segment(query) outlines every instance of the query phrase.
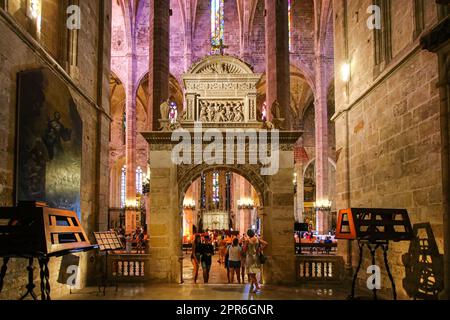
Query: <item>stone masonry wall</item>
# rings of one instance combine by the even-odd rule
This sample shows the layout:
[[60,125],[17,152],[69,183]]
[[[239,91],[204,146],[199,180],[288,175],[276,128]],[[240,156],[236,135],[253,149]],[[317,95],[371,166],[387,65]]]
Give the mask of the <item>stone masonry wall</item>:
[[[100,221],[98,207],[105,208],[109,186],[106,179],[108,165],[107,152],[109,133],[109,121],[105,115],[99,117],[99,112],[94,106],[96,102],[109,113],[109,45],[105,46],[100,56],[104,57],[103,61],[102,91],[98,88],[97,67],[100,62],[98,50],[98,34],[100,15],[98,2],[80,0],[82,16],[82,28],[79,32],[79,47],[78,66],[80,77],[72,76],[75,86],[68,85],[83,122],[83,132],[81,204],[82,217],[81,222],[92,241],[92,232]],[[1,85],[0,90],[0,133],[3,138],[0,142],[0,206],[11,206],[14,202],[13,192],[16,119],[16,81],[18,72],[49,66],[51,64],[39,45],[19,26],[10,20],[11,16],[0,8],[0,81]],[[0,299],[17,299],[25,292],[26,278],[26,261],[13,259],[9,264],[4,286]],[[57,282],[62,259],[52,259],[50,263],[52,299],[68,293],[69,288],[65,285]],[[88,283],[87,270],[92,267],[88,261],[94,253],[80,255],[81,286]],[[104,17],[104,43],[110,43],[110,4],[105,0]],[[40,286],[38,279],[38,268],[35,273],[37,290]],[[62,73],[53,69],[56,77],[62,77]],[[101,127],[98,125],[98,118],[102,118]],[[97,158],[98,148],[101,150]]]
[[[421,50],[418,41],[414,36],[413,1],[394,1],[391,14],[393,59],[378,76],[374,76],[374,42],[373,31],[367,28],[365,10],[372,2],[368,0],[362,1],[348,0],[348,45],[352,74],[348,87],[349,97],[346,96],[346,85],[340,78],[336,77],[336,146],[338,154],[336,184],[338,198],[337,203],[338,208],[352,207],[407,208],[412,224],[430,222],[439,248],[443,253],[443,218],[440,149],[439,94],[436,86],[438,79],[438,67],[436,55]],[[389,259],[400,298],[408,298],[401,281],[406,277],[402,257],[409,249],[408,241],[390,245]],[[339,1],[334,3],[335,25],[335,69],[339,71],[341,66],[346,60],[345,49],[344,9]],[[382,288],[390,298],[390,283],[383,265]],[[365,286],[366,278],[365,271],[369,264],[369,257],[367,252],[360,276],[361,284]],[[354,246],[352,264],[357,264],[357,250]],[[427,26],[431,26],[437,17],[433,15],[427,22]],[[431,1],[426,1],[426,11],[435,4]]]

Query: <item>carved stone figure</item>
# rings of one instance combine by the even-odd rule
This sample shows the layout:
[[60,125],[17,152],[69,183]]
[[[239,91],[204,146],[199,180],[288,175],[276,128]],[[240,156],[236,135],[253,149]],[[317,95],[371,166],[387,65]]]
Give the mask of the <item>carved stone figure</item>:
[[233,114],[231,103],[228,102],[225,108],[226,112],[226,117],[227,121],[231,121],[230,122],[234,121],[234,112]]
[[245,106],[244,102],[228,101],[200,101],[200,108],[199,121],[206,122],[245,122],[244,111]]
[[272,105],[271,110],[272,115],[274,119],[280,119],[282,118],[281,115],[280,105],[278,101],[276,100],[275,100]]
[[208,122],[212,122],[214,118],[214,112],[213,108],[208,106],[207,108],[206,106],[207,120]]
[[220,111],[216,113],[215,118],[215,122],[226,122],[226,119],[225,110],[226,109],[222,108],[219,110]]
[[234,122],[240,122],[244,121],[244,116],[242,111],[242,107],[241,106],[237,106],[239,107],[236,107],[235,112]]
[[207,116],[207,112],[206,107],[202,107],[200,113],[199,120],[202,122],[207,122],[208,120]]
[[274,129],[284,130],[284,124],[285,120],[281,115],[281,111],[279,101],[275,100],[272,105],[271,110],[272,118],[273,118],[271,122],[267,121],[266,122],[266,127],[268,127],[268,129]]
[[161,118],[161,120],[167,120],[169,119],[170,105],[170,101],[168,98],[168,100],[163,102],[160,106]]

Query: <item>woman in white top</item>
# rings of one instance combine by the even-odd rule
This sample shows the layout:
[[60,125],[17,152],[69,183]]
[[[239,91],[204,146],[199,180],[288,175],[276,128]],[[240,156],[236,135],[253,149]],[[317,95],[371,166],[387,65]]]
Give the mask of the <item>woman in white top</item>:
[[231,283],[235,282],[234,281],[234,275],[236,274],[237,279],[239,284],[241,283],[239,275],[239,273],[241,266],[241,248],[239,245],[239,239],[235,238],[236,239],[233,239],[232,245],[228,247],[228,252],[229,258],[228,260],[229,268],[231,275]]
[[250,279],[251,285],[251,292],[254,293],[261,290],[260,286],[258,282],[257,276],[261,271],[261,266],[260,255],[264,248],[268,243],[263,240],[258,238],[253,230],[249,229],[247,233],[247,238],[245,242],[243,251],[246,255],[246,267],[248,275]]

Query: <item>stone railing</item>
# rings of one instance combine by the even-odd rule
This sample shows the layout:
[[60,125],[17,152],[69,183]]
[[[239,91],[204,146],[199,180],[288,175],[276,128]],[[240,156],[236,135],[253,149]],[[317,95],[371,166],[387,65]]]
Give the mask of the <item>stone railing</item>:
[[126,282],[143,281],[148,280],[149,268],[149,255],[145,254],[111,254],[108,258],[108,278],[115,280],[119,282]]
[[296,262],[296,277],[298,282],[339,282],[343,280],[342,277],[344,273],[344,261],[341,256],[319,255],[298,255]]

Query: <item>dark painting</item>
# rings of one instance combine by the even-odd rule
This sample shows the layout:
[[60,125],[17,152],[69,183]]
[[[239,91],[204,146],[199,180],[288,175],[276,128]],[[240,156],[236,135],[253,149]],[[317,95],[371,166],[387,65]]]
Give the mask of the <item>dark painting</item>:
[[80,218],[80,191],[82,140],[82,122],[74,102],[66,85],[48,69],[39,69],[18,74],[18,148],[17,171],[17,201],[44,201],[51,207],[71,210],[76,212]]

